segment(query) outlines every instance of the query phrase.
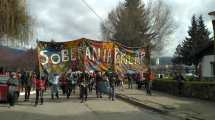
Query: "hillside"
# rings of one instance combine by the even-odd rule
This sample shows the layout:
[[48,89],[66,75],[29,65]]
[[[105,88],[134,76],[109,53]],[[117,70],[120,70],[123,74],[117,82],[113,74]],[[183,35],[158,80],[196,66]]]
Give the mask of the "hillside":
[[22,50],[8,47],[2,46],[0,46],[0,67],[3,67],[7,69],[8,70],[13,70],[13,71],[18,69],[20,70],[25,69],[29,69],[27,70],[34,68],[34,62],[35,60],[33,58],[33,54],[35,53],[32,49],[26,50]]

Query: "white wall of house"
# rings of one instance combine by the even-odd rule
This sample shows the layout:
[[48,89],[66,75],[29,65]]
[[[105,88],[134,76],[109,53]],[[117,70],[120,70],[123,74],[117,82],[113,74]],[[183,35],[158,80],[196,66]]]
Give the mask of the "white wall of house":
[[214,55],[208,55],[204,56],[201,62],[201,69],[202,77],[208,77],[206,78],[210,77],[214,77],[213,74],[212,64],[211,64],[214,60]]

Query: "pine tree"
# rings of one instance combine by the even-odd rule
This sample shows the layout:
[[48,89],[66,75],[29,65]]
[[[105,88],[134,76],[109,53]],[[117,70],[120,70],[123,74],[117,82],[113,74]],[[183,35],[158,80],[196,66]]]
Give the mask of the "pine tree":
[[197,46],[198,48],[202,48],[206,45],[207,45],[210,40],[210,36],[209,38],[210,33],[206,27],[204,23],[204,21],[202,15],[200,15],[198,19],[198,34],[199,36],[197,42]]
[[210,36],[209,38],[210,33],[206,27],[204,23],[204,21],[202,15],[199,16],[198,21],[195,16],[195,14],[192,18],[191,23],[191,27],[189,27],[188,33],[188,37],[186,37],[184,41],[182,43],[180,49],[178,46],[177,48],[174,57],[173,62],[178,63],[180,62],[187,65],[195,65],[196,69],[200,59],[197,57],[196,56],[197,53],[205,47],[210,40]]
[[134,47],[143,46],[144,42],[143,40],[146,39],[150,39],[146,37],[150,37],[149,24],[146,18],[147,17],[144,10],[144,4],[141,3],[141,0],[126,0],[124,4],[122,10],[121,8],[120,13],[118,17],[118,20],[115,27],[116,31],[116,32],[114,35],[114,39],[121,43],[126,45],[127,46]]
[[181,59],[182,61],[181,56],[182,58],[181,53],[182,47],[180,43],[176,48],[176,50],[174,54],[174,57],[173,57],[172,61],[174,64],[178,64],[182,63]]
[[142,0],[124,0],[126,1],[122,3],[115,9],[110,12],[107,19],[104,23],[101,24],[102,34],[104,39],[116,41],[126,46],[131,47],[145,47],[146,49],[146,57],[145,62],[148,66],[150,62],[150,57],[151,51],[161,51],[164,45],[163,45],[166,39],[173,31],[173,25],[171,20],[172,16],[171,17],[171,12],[168,8],[163,2],[159,1],[159,3],[152,7],[153,6],[148,5],[148,7],[146,7]]
[[193,57],[196,52],[196,50],[197,46],[196,41],[198,38],[198,25],[195,15],[192,18],[191,23],[191,27],[190,25],[188,32],[188,37],[186,37],[184,41],[182,43],[180,48],[176,48],[178,49],[178,53],[174,56],[178,57],[176,56],[181,56],[178,61],[179,61],[187,65],[192,65],[196,59],[196,58]]
[[119,42],[124,45],[130,47],[147,47],[151,50],[149,51],[154,51],[158,53],[163,49],[165,44],[168,40],[170,35],[172,34],[175,29],[173,18],[170,10],[167,4],[160,0],[152,2],[150,1],[146,6],[142,0],[125,0],[125,1],[119,4],[116,9],[114,9],[108,14],[108,18],[106,19],[104,23],[101,24],[101,28],[103,39],[108,40],[113,40]]

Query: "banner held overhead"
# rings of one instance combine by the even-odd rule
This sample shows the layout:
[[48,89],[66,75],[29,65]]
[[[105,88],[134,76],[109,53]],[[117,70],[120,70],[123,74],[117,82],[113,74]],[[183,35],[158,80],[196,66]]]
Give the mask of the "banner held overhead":
[[41,74],[58,73],[64,73],[68,71],[106,71],[111,68],[118,73],[124,73],[129,71],[127,70],[139,71],[143,71],[143,72],[147,70],[144,60],[145,60],[145,48],[132,48],[126,47],[118,43],[113,42],[109,41],[110,42],[104,41],[96,41],[83,38],[81,39],[75,40],[67,42],[41,42],[43,41],[38,42],[37,51],[38,49],[39,69]]

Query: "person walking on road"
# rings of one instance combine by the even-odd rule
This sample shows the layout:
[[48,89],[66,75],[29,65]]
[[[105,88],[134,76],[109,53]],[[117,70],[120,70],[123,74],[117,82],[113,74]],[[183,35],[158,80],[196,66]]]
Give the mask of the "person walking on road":
[[89,93],[92,93],[94,82],[95,78],[95,74],[94,73],[90,73],[89,76]]
[[63,95],[66,95],[66,90],[67,84],[66,77],[66,73],[62,73],[64,74],[61,74],[59,82],[60,82],[60,87],[62,90]]
[[80,91],[81,103],[84,103],[82,102],[87,101],[88,93],[88,85],[89,83],[87,74],[84,72],[83,72],[81,76],[80,83],[79,81]]
[[29,101],[31,88],[32,84],[32,77],[31,79],[32,75],[32,72],[28,72],[30,73],[27,73],[26,77],[27,75],[27,80],[26,78],[24,82],[25,92],[25,100],[23,101]]
[[50,76],[50,81],[49,79],[51,86],[51,99],[55,99],[54,98],[55,95],[57,99],[59,99],[59,95],[58,88],[59,90],[58,86],[59,88],[59,82],[60,76],[59,75],[55,73],[53,76]]
[[128,73],[127,72],[128,85],[128,89],[132,89],[133,87],[132,74]]
[[151,97],[152,93],[151,91],[153,80],[155,80],[155,76],[153,72],[150,70],[149,70],[147,74],[146,85],[146,91],[147,95],[150,95]]
[[16,94],[16,90],[18,85],[18,81],[16,80],[16,76],[12,74],[10,74],[10,77],[7,82],[8,88],[8,101],[10,106],[8,107],[14,106],[16,102],[16,98],[18,97]]
[[181,95],[182,93],[182,89],[184,85],[184,82],[182,81],[186,81],[185,80],[181,73],[177,73],[179,74],[176,74],[176,79],[175,77],[176,81],[178,90],[178,95]]
[[109,93],[109,100],[110,98],[113,102],[115,98],[115,88],[116,76],[114,72],[113,74],[113,72],[109,70],[106,74],[108,78],[110,90]]
[[77,77],[75,73],[71,73],[69,74],[68,74],[67,78],[68,82],[67,93],[67,98],[69,98],[71,94],[72,91],[74,95],[75,94],[75,90],[77,82]]
[[120,81],[119,89],[123,91],[124,89],[124,79],[126,78],[124,74],[123,73],[119,73],[118,78]]
[[96,94],[98,99],[99,97],[102,98],[102,93],[100,89],[100,85],[102,81],[103,78],[102,77],[101,72],[97,71],[96,70],[95,82],[96,84],[95,83],[96,90]]
[[36,83],[36,95],[35,106],[37,106],[39,101],[39,97],[40,99],[41,106],[43,104],[44,100],[43,99],[43,95],[45,88],[45,79],[44,81],[45,77],[44,78],[43,76],[41,80],[38,76],[35,85]]

